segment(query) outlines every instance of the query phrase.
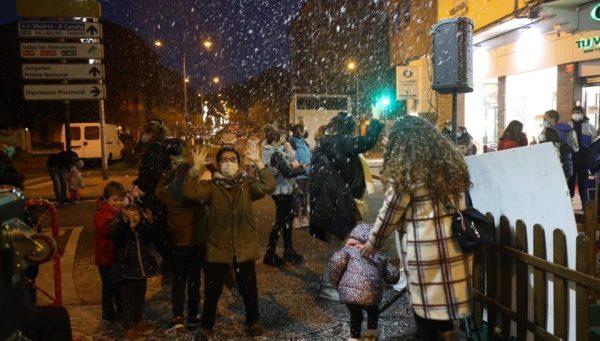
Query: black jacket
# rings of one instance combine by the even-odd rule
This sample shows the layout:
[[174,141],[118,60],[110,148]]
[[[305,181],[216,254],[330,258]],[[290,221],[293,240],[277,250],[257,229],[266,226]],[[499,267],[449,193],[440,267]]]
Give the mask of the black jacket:
[[171,160],[169,151],[166,144],[161,142],[151,142],[146,145],[143,157],[139,167],[138,177],[134,182],[134,184],[147,194],[153,195],[156,187],[163,174],[170,169]]
[[329,231],[341,239],[345,238],[348,233],[353,229],[356,223],[356,204],[354,200],[362,197],[366,188],[361,161],[358,155],[374,147],[383,128],[382,124],[377,120],[373,120],[369,126],[366,135],[357,137],[337,135],[329,135],[322,138],[311,159],[311,180],[309,189],[311,213],[310,218],[310,232],[313,236],[322,240],[326,240],[325,231]]
[[125,222],[121,215],[114,226],[110,236],[116,248],[116,258],[113,267],[114,280],[119,281],[125,279],[141,279],[153,276],[157,274],[158,267],[156,261],[149,251],[148,247],[151,235],[147,224],[143,221],[138,225],[135,232],[130,228],[129,223]]
[[47,162],[47,169],[55,168],[59,168],[67,170],[72,166],[76,164],[75,163],[78,159],[78,154],[72,151],[63,151],[53,154],[51,154]]

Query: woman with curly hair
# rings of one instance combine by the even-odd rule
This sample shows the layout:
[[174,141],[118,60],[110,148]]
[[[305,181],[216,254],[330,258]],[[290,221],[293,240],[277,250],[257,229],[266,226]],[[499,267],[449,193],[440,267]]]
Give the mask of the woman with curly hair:
[[363,243],[353,239],[348,239],[347,246],[357,246],[366,256],[381,248],[386,238],[396,229],[400,235],[404,266],[409,284],[408,289],[420,338],[424,340],[458,340],[452,321],[470,315],[472,267],[472,255],[463,254],[453,238],[451,229],[452,217],[446,210],[446,204],[450,203],[458,209],[465,209],[465,193],[470,187],[470,177],[463,155],[451,142],[426,121],[418,117],[406,116],[399,119],[392,128],[384,155],[383,178],[387,188],[384,201],[367,242]]

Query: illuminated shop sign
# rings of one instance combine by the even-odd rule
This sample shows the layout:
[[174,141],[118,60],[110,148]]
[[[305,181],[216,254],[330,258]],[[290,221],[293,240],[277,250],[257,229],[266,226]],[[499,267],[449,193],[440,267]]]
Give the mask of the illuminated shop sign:
[[596,5],[595,5],[592,9],[590,14],[592,19],[595,21],[600,21],[600,3]]
[[576,41],[577,47],[587,53],[588,52],[600,51],[600,36],[596,36],[596,37],[580,39],[581,40]]

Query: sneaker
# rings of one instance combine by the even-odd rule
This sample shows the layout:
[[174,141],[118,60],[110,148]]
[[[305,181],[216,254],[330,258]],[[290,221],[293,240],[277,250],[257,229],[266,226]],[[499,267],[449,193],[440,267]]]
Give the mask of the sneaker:
[[265,333],[265,329],[260,321],[256,321],[248,325],[248,334],[253,337],[256,337],[261,336]]
[[306,216],[305,216],[301,218],[301,227],[308,227],[309,225],[309,218]]
[[211,328],[206,327],[202,326],[196,333],[194,337],[194,341],[208,341],[212,335],[213,332]]
[[179,333],[185,331],[185,328],[184,321],[183,317],[176,317],[172,319],[170,326],[171,329],[173,329]]
[[197,316],[188,316],[186,327],[191,329],[196,328],[201,325],[200,324],[201,320],[200,316],[196,315]]
[[322,282],[319,290],[318,297],[328,300],[333,301],[339,301],[340,299],[338,291],[330,284],[327,283],[325,284]]
[[377,341],[378,339],[378,333],[377,329],[368,329],[364,331],[362,339],[364,341]]
[[136,329],[137,328],[129,328],[125,333],[124,339],[127,340],[139,340],[143,339],[143,335],[140,334]]
[[288,262],[294,264],[299,264],[303,263],[304,259],[303,256],[299,255],[296,251],[290,248],[284,251],[284,255],[283,258],[285,262]]
[[274,251],[270,251],[268,250],[265,255],[263,261],[263,263],[267,265],[276,267],[284,265],[285,263],[282,258],[279,257]]
[[294,218],[293,223],[293,228],[296,229],[302,228],[301,221],[298,217]]
[[134,328],[138,333],[145,336],[148,335],[152,334],[153,330],[154,332],[154,327],[148,323],[144,321],[141,321],[137,323]]

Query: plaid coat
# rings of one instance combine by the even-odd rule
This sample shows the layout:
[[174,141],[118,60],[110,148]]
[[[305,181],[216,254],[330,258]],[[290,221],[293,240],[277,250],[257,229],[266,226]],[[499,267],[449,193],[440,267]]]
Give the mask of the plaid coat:
[[[380,248],[385,240],[394,230],[398,230],[400,234],[404,267],[409,283],[408,287],[411,301],[415,313],[423,318],[435,320],[455,320],[470,315],[472,292],[472,255],[463,255],[459,247],[452,237],[451,228],[451,216],[446,212],[445,203],[433,199],[424,183],[418,182],[404,192],[391,183],[386,192],[384,202],[370,235],[367,245],[376,249]],[[455,207],[463,210],[465,206],[463,195],[457,195],[451,199]]]

